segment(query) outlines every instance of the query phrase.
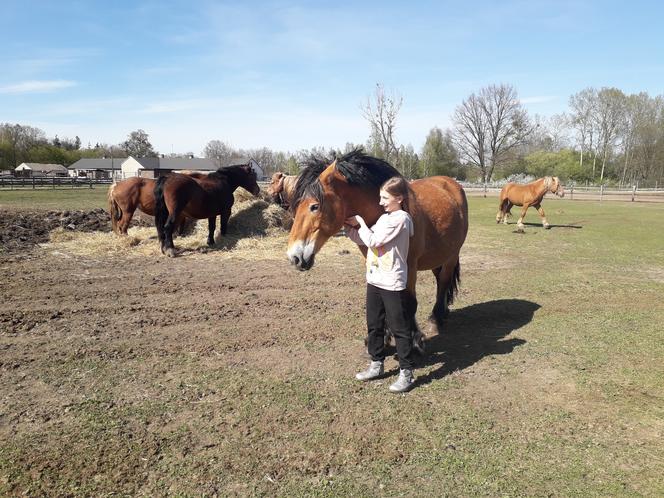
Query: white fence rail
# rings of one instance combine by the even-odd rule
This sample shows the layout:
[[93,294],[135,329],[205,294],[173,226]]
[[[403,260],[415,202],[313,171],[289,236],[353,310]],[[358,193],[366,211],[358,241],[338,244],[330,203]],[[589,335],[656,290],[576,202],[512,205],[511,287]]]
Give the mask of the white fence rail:
[[[623,188],[600,186],[571,186],[565,186],[565,198],[572,200],[615,201],[638,202],[664,202],[664,189],[660,188],[639,188],[635,186],[628,188]],[[461,182],[467,195],[472,196],[498,197],[502,188],[498,186],[485,186],[481,184],[473,184]],[[559,199],[556,195],[549,194],[546,199]]]

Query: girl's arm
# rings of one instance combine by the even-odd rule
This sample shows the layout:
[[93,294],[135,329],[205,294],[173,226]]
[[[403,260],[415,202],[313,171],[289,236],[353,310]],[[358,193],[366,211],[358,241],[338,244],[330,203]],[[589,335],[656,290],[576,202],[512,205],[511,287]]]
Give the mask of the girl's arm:
[[361,227],[357,231],[359,237],[366,246],[370,248],[380,247],[393,239],[399,234],[404,224],[403,218],[399,218],[391,217],[383,214],[372,228],[369,228],[366,223],[360,216],[356,216],[357,221]]

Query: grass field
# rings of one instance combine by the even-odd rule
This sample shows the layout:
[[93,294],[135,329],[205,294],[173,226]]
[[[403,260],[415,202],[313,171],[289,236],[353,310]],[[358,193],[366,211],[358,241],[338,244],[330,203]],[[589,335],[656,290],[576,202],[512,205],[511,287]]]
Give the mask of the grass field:
[[[427,496],[663,496],[664,487],[664,205],[559,201],[542,204],[553,229],[544,231],[534,210],[528,213],[525,234],[514,233],[515,225],[495,225],[496,199],[470,198],[470,231],[462,253],[462,286],[442,335],[428,340],[428,355],[417,370],[418,387],[404,396],[388,394],[389,380],[358,385],[352,375],[363,363],[362,269],[356,256],[339,256],[341,249],[354,249],[348,240],[332,241],[309,274],[291,271],[283,260],[287,236],[281,235],[282,249],[273,251],[274,239],[256,239],[254,247],[157,261],[144,276],[129,255],[127,274],[109,275],[124,264],[104,257],[80,256],[72,245],[43,248],[44,259],[63,254],[79,268],[88,261],[83,279],[103,283],[118,305],[99,304],[99,314],[78,322],[66,313],[56,324],[25,330],[11,324],[36,311],[40,292],[30,291],[31,303],[16,302],[17,312],[0,315],[10,330],[0,334],[0,348],[28,361],[25,369],[18,359],[4,365],[0,396],[7,401],[0,414],[3,439],[0,448],[0,494],[111,495]],[[155,280],[172,282],[173,289],[163,301],[152,287],[144,297],[123,296],[116,286]],[[420,277],[418,318],[424,323],[433,301],[433,281],[423,272]],[[104,196],[94,191],[77,206],[74,197],[33,200],[41,205],[66,201],[68,209],[104,206]],[[22,280],[36,280],[6,263],[0,271],[11,292],[21,294]],[[172,299],[200,302],[201,314],[179,315]],[[63,343],[54,358],[40,358],[30,344]],[[247,270],[240,251],[254,251],[269,247]],[[22,386],[29,378],[35,406],[21,404]],[[228,294],[199,289],[196,282],[205,278]],[[0,208],[22,204],[0,191]],[[252,295],[260,306],[252,313],[244,296]],[[156,309],[169,319],[164,326],[150,313]],[[71,286],[79,301],[87,298],[79,286]],[[38,395],[57,402],[40,405]],[[46,275],[43,286],[56,284]],[[239,311],[229,306],[238,298]]]
[[0,209],[58,210],[87,210],[101,207],[106,208],[108,187],[99,185],[94,188],[64,189],[46,189],[0,190]]

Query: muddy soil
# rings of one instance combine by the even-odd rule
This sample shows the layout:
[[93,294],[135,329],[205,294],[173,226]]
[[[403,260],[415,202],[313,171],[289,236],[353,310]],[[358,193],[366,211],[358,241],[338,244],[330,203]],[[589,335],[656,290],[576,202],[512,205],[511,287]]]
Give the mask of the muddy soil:
[[18,211],[0,210],[0,252],[9,252],[13,253],[28,250],[41,243],[47,242],[51,231],[57,228],[61,228],[71,231],[89,232],[98,231],[106,232],[111,231],[110,215],[101,207],[90,211]]

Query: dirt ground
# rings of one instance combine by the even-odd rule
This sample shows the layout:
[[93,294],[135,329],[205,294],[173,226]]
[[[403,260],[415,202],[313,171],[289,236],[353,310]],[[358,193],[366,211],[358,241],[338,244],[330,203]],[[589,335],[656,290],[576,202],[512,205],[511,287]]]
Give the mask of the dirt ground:
[[[399,370],[393,357],[386,361],[387,378],[367,384],[356,383],[352,374],[367,361],[364,349],[364,277],[362,257],[348,240],[339,236],[326,244],[309,272],[296,272],[285,259],[287,235],[277,209],[257,200],[234,214],[229,232],[212,250],[205,248],[205,230],[175,241],[182,254],[173,260],[160,255],[153,227],[136,227],[122,240],[111,233],[105,212],[0,212],[0,495],[23,496],[382,496],[390,485],[396,495],[446,495],[539,496],[648,494],[661,489],[661,425],[652,414],[612,398],[611,386],[628,383],[617,375],[606,385],[603,355],[593,370],[580,351],[607,336],[573,342],[585,332],[568,323],[567,280],[544,281],[530,293],[517,292],[497,274],[518,267],[506,242],[501,251],[484,233],[494,234],[493,205],[486,204],[487,231],[475,233],[462,252],[462,287],[444,334],[428,338],[427,356],[418,363],[416,391],[402,397],[389,394],[386,388]],[[526,234],[503,239],[538,246],[570,244],[557,233],[534,227]],[[418,287],[421,325],[433,303],[434,281],[423,273]],[[628,392],[644,397],[662,390],[640,387]],[[592,321],[604,305],[576,314]],[[575,284],[585,296],[586,277]],[[655,291],[645,286],[641,300]],[[523,279],[535,281],[536,269]],[[400,421],[408,430],[396,430]]]

